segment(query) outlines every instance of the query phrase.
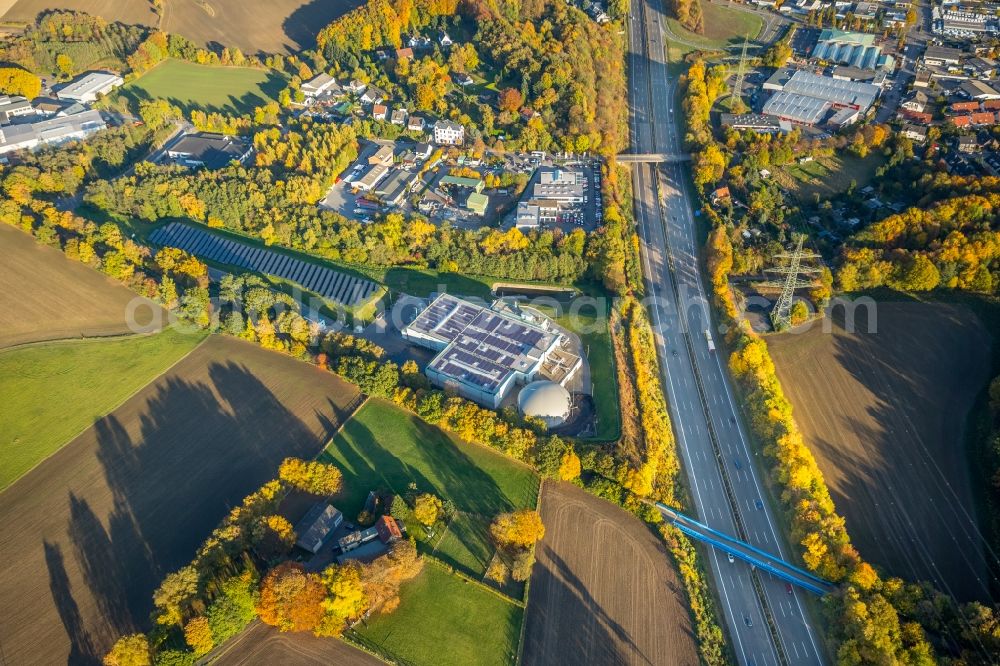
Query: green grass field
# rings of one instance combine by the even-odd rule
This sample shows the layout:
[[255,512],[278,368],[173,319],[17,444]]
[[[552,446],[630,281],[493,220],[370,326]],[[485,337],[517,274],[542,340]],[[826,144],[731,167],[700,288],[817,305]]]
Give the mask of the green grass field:
[[494,552],[489,531],[490,520],[485,517],[463,513],[451,521],[445,533],[438,543],[433,554],[450,565],[471,575],[480,576],[484,573]]
[[272,71],[249,68],[200,65],[184,61],[167,59],[139,78],[122,87],[117,94],[127,99],[134,104],[144,99],[165,99],[178,106],[186,113],[193,109],[242,114],[275,99],[287,82],[283,77]]
[[532,470],[486,448],[462,442],[456,438],[385,401],[374,399],[367,402],[341,430],[323,454],[324,459],[335,464],[342,470],[347,493],[336,501],[348,519],[353,519],[361,509],[370,490],[379,489],[402,493],[406,492],[410,483],[415,483],[419,492],[430,492],[453,501],[459,510],[490,517],[513,508],[535,506],[539,483],[538,477]]
[[825,198],[836,195],[848,190],[852,179],[858,188],[863,187],[873,179],[876,171],[885,161],[884,156],[875,151],[863,158],[848,153],[821,158],[802,164],[794,164],[783,167],[777,174],[778,182],[801,200],[811,200],[816,193]]
[[400,593],[401,605],[390,615],[378,615],[357,628],[362,641],[409,663],[429,666],[510,665],[515,663],[523,609],[490,592],[449,573],[439,566],[429,562],[420,576],[402,585]]
[[730,48],[739,48],[747,34],[752,43],[763,27],[763,20],[755,14],[741,11],[710,3],[702,3],[705,31],[703,35],[696,34],[687,30],[674,18],[667,18],[667,28],[677,38],[672,40],[670,34],[666,35],[668,43],[668,63],[679,63],[687,53],[698,50],[715,51]]
[[5,488],[92,424],[94,420],[110,412],[131,395],[188,353],[205,337],[201,334],[181,334],[169,329],[157,335],[110,340],[55,342],[0,352],[0,404],[4,405],[0,413],[0,489]]

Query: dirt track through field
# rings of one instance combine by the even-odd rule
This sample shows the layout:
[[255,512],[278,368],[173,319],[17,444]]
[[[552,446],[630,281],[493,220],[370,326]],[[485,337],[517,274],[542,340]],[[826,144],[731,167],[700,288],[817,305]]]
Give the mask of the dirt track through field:
[[605,665],[632,664],[667,666],[699,663],[684,593],[664,546],[637,518],[610,503],[590,495],[572,485],[547,481],[543,486],[541,510],[547,534],[537,548],[537,562],[533,571],[527,615],[523,664],[530,666],[601,664]]
[[258,623],[225,646],[219,657],[212,662],[216,666],[247,666],[261,664],[288,666],[324,666],[330,664],[341,666],[385,666],[383,661],[336,638],[319,638],[307,633],[282,633],[264,623]]
[[853,542],[862,556],[885,568],[888,573],[912,580],[931,580],[941,589],[963,600],[987,598],[987,574],[964,448],[964,431],[968,412],[989,375],[989,335],[974,314],[964,307],[911,302],[877,304],[877,332],[869,335],[865,310],[856,320],[856,333],[846,332],[842,316],[835,317],[832,334],[825,334],[818,325],[804,334],[788,333],[767,338],[779,376],[810,449],[816,457]]
[[213,336],[176,366],[0,494],[0,609],[0,662],[7,664],[97,664],[119,634],[147,628],[153,591],[165,575],[190,561],[197,547],[235,503],[276,475],[279,462],[288,455],[311,457],[318,453],[357,397],[357,389],[312,366],[232,338]]
[[[126,311],[129,303],[141,297],[92,268],[66,258],[59,250],[39,244],[27,233],[4,224],[0,228],[0,249],[2,256],[0,263],[0,348],[32,342],[68,338],[128,334],[130,330],[126,323]],[[143,313],[151,312],[152,308],[144,308]],[[145,324],[147,317],[138,323]]]

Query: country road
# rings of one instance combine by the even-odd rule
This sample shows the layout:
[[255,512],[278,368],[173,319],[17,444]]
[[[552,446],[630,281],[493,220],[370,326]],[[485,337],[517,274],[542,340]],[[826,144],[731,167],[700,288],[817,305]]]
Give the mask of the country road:
[[[717,344],[722,334],[712,325],[698,263],[699,244],[685,164],[634,164],[633,168],[635,205],[650,312],[656,335],[664,382],[678,444],[698,518],[710,527],[745,540],[755,547],[791,562],[787,549],[780,543],[779,529],[765,495],[721,355],[710,350],[705,332]],[[706,558],[720,598],[720,608],[735,657],[743,666],[773,664],[823,664],[822,646],[806,615],[802,591],[788,591],[784,582],[755,570],[742,561],[729,562],[726,556],[712,550]],[[655,0],[634,4],[629,24],[631,50],[629,56],[632,153],[680,153],[683,147],[675,120],[682,111],[675,107],[675,80],[669,79],[666,58],[663,5]]]

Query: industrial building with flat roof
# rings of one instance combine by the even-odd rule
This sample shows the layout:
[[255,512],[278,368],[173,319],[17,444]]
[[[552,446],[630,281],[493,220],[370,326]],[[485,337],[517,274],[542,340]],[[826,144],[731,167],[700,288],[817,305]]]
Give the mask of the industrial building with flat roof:
[[584,178],[583,173],[561,169],[547,169],[540,173],[539,182],[533,186],[533,198],[557,201],[562,205],[578,203],[582,203],[584,199]]
[[844,31],[833,29],[824,29],[820,34],[817,44],[812,53],[812,59],[842,64],[846,64],[856,68],[872,70],[893,70],[895,65],[895,58],[882,53],[882,49],[874,44],[875,35],[870,34]]
[[72,82],[55,93],[59,99],[88,103],[96,101],[98,96],[106,94],[115,88],[124,84],[124,79],[116,74],[105,72],[91,72]]
[[803,71],[795,71],[789,78],[786,71],[780,69],[769,81],[769,89],[778,91],[764,104],[763,112],[791,122],[806,125],[821,124],[832,108],[838,110],[847,108],[856,110],[859,116],[865,113],[874,103],[880,91],[880,87],[866,83],[836,79]]
[[58,144],[81,139],[108,126],[98,110],[90,110],[68,116],[51,118],[32,123],[23,123],[0,126],[0,154],[26,149],[33,149],[41,145]]
[[490,408],[497,409],[516,385],[544,377],[564,385],[582,364],[581,358],[562,349],[563,335],[557,331],[529,322],[508,311],[476,304],[442,292],[401,333],[406,340],[439,352],[426,368],[427,377],[436,385],[454,390],[460,395]]

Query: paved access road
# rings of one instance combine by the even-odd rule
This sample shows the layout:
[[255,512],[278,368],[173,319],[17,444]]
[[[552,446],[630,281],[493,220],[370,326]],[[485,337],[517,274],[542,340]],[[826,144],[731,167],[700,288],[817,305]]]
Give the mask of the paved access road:
[[[778,528],[759,483],[745,431],[737,416],[734,396],[723,368],[724,359],[709,350],[704,331],[712,328],[698,265],[698,244],[685,164],[652,165],[644,164],[633,166],[636,214],[642,243],[642,259],[649,296],[656,301],[650,305],[669,403],[698,518],[713,528],[739,537],[738,523],[745,525],[745,539],[756,547],[788,560],[789,553],[778,543]],[[749,565],[713,551],[709,556],[709,566],[718,587],[722,613],[737,661],[744,665],[823,663],[820,642],[804,613],[802,592],[788,592],[784,583],[751,570]],[[679,153],[682,148],[674,120],[681,112],[679,104],[675,107],[675,80],[669,78],[665,60],[663,4],[651,0],[634,3],[629,25],[631,49],[629,58],[633,153]],[[768,612],[774,619],[778,640],[774,640],[766,619]],[[704,388],[704,399],[698,387],[699,377]],[[710,330],[712,338],[721,337],[718,331]],[[731,489],[733,501],[728,498],[727,482]]]

